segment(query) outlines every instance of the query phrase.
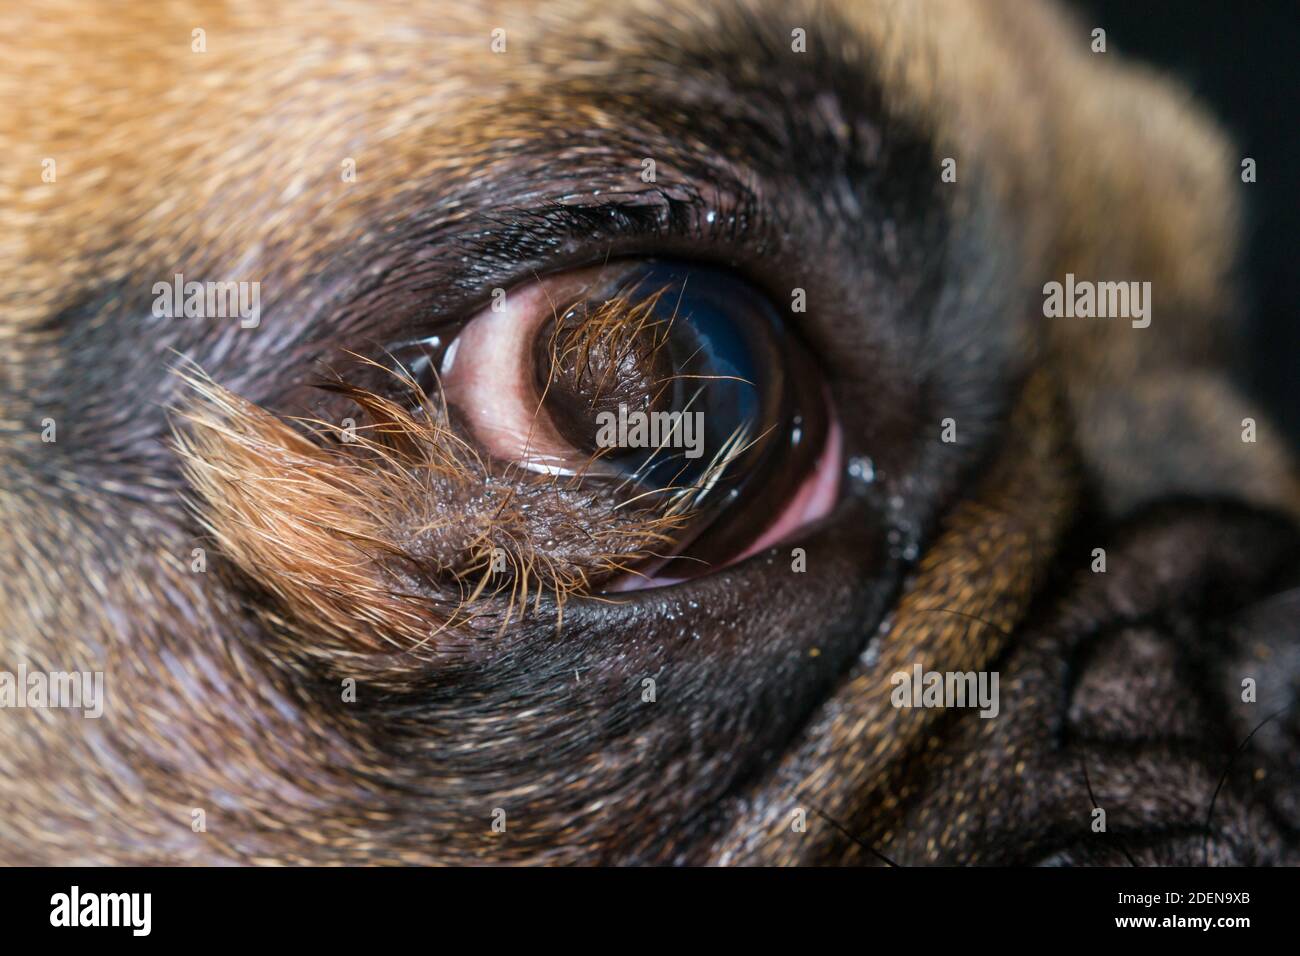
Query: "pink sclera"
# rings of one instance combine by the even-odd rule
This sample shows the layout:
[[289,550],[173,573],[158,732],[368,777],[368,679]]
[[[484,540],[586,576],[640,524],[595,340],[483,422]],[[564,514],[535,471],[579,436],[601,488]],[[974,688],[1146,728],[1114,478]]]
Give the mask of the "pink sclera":
[[554,314],[544,286],[538,282],[510,293],[502,310],[485,309],[475,316],[452,344],[444,358],[440,376],[443,392],[450,404],[460,408],[486,455],[499,460],[517,462],[533,470],[563,473],[566,447],[544,416],[538,415],[538,398],[531,388],[530,361],[533,339],[542,323]]

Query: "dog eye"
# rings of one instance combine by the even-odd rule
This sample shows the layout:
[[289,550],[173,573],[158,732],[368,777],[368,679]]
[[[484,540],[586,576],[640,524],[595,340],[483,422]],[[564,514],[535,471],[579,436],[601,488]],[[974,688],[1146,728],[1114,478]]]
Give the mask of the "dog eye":
[[672,261],[632,260],[548,276],[497,296],[445,348],[424,359],[422,386],[440,389],[449,409],[480,451],[494,461],[554,479],[558,488],[601,484],[616,488],[621,502],[660,513],[674,526],[670,541],[632,575],[612,587],[626,589],[665,584],[743,559],[826,514],[835,502],[838,480],[838,438],[816,367],[764,294],[739,277],[719,269]]

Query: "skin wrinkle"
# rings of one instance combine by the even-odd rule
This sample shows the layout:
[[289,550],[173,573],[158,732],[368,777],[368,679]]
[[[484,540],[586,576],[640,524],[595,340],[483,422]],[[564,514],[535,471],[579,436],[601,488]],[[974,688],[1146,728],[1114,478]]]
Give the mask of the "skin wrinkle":
[[[1296,570],[1287,518],[1230,509],[1144,521],[1143,508],[1186,492],[1294,512],[1300,498],[1289,453],[1223,376],[1236,226],[1235,151],[1177,88],[1113,55],[1088,54],[1085,30],[1046,3],[880,0],[817,4],[644,2],[471,4],[187,2],[107,7],[53,0],[0,10],[0,34],[17,37],[0,70],[0,348],[0,664],[105,670],[110,704],[99,722],[58,710],[0,712],[0,861],[7,863],[563,863],[874,862],[869,853],[814,815],[797,841],[788,824],[796,801],[817,807],[901,862],[1035,862],[1047,855],[1111,863],[1115,850],[1074,839],[1088,815],[1079,757],[1101,802],[1119,805],[1127,847],[1142,860],[1200,862],[1200,840],[1184,841],[1242,724],[1136,754],[1086,737],[1044,738],[1067,649],[1144,600],[1204,644],[1170,643],[1170,677],[1232,686],[1252,645],[1221,636]],[[646,251],[707,260],[746,276],[781,306],[802,286],[811,305],[791,323],[823,364],[852,454],[870,455],[879,478],[799,539],[811,572],[791,575],[786,547],[719,574],[616,606],[575,601],[558,636],[550,611],[441,665],[386,651],[380,610],[354,600],[355,627],[324,642],[297,609],[266,600],[264,574],[212,552],[208,574],[190,572],[190,549],[210,543],[182,500],[196,494],[165,438],[185,385],[171,370],[188,358],[233,395],[278,417],[304,413],[302,392],[347,347],[364,353],[451,326],[501,288],[541,272]],[[1214,817],[1213,861],[1294,861],[1295,830],[1285,827],[1287,736],[1263,757],[1268,784],[1249,790],[1253,756],[1230,779]],[[1005,668],[1005,721],[888,710],[888,668],[918,659],[940,666]],[[1041,284],[1065,274],[1153,281],[1153,328],[1038,320]],[[180,271],[188,278],[261,281],[263,325],[151,319],[151,284]],[[1071,584],[1094,543],[1079,526],[1125,542],[1105,580]],[[1223,540],[1225,591],[1194,615],[1185,608],[1215,562],[1195,545]],[[1237,422],[1250,413],[1261,423],[1259,444],[1242,444]],[[809,29],[806,59],[787,54],[792,26]],[[888,537],[894,530],[923,553],[915,570]],[[340,674],[360,677],[356,704],[340,701]],[[956,447],[934,439],[946,415],[960,424]],[[660,159],[654,190],[638,178],[644,156]],[[940,185],[938,160],[957,158],[958,183]],[[507,29],[508,54],[490,53],[493,27]],[[39,441],[44,417],[58,420],[58,443]],[[489,830],[496,806],[508,810],[507,834]],[[57,182],[39,181],[43,158],[57,159]],[[207,30],[207,53],[190,52],[193,28]],[[645,677],[657,680],[658,702],[640,703]],[[192,809],[207,810],[207,832],[191,831]],[[986,629],[939,607],[989,618]]]
[[714,849],[721,863],[791,863],[820,861],[840,836],[825,826],[808,834],[796,834],[787,826],[792,810],[809,804],[832,818],[848,819],[888,766],[917,744],[942,711],[894,708],[888,676],[919,661],[923,671],[981,671],[1002,650],[1008,629],[1023,616],[1033,594],[1030,585],[1045,569],[1067,516],[1076,504],[1076,469],[1060,431],[1061,409],[1055,406],[1051,386],[1041,379],[1031,382],[1009,429],[1011,440],[985,478],[981,490],[955,510],[897,606],[888,633],[882,636],[878,660],[850,677],[810,728],[805,745],[787,755],[755,797],[763,807],[761,830],[748,815],[735,835]]

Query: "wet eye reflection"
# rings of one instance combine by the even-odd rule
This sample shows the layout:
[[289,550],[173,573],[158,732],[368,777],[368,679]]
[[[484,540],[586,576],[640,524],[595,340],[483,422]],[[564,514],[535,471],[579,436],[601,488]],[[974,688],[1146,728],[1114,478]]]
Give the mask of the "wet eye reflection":
[[671,261],[631,260],[551,276],[510,291],[501,307],[480,311],[436,360],[446,401],[481,451],[496,460],[543,475],[611,484],[627,505],[685,516],[670,547],[614,589],[663,585],[738,561],[826,514],[837,500],[839,461],[838,436],[819,371],[765,296],[740,277],[716,268]]

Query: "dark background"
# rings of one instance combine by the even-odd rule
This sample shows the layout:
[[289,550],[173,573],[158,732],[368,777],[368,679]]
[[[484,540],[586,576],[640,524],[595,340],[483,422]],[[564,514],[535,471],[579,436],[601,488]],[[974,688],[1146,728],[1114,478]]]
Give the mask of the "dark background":
[[1295,164],[1300,143],[1300,110],[1296,110],[1300,79],[1300,0],[1070,0],[1087,26],[1106,29],[1107,51],[1143,59],[1184,81],[1237,142],[1241,156],[1257,160],[1256,183],[1241,185],[1247,221],[1241,260],[1248,350],[1238,371],[1243,387],[1266,403],[1300,446],[1300,270],[1296,263],[1297,237],[1300,233],[1300,179]]

